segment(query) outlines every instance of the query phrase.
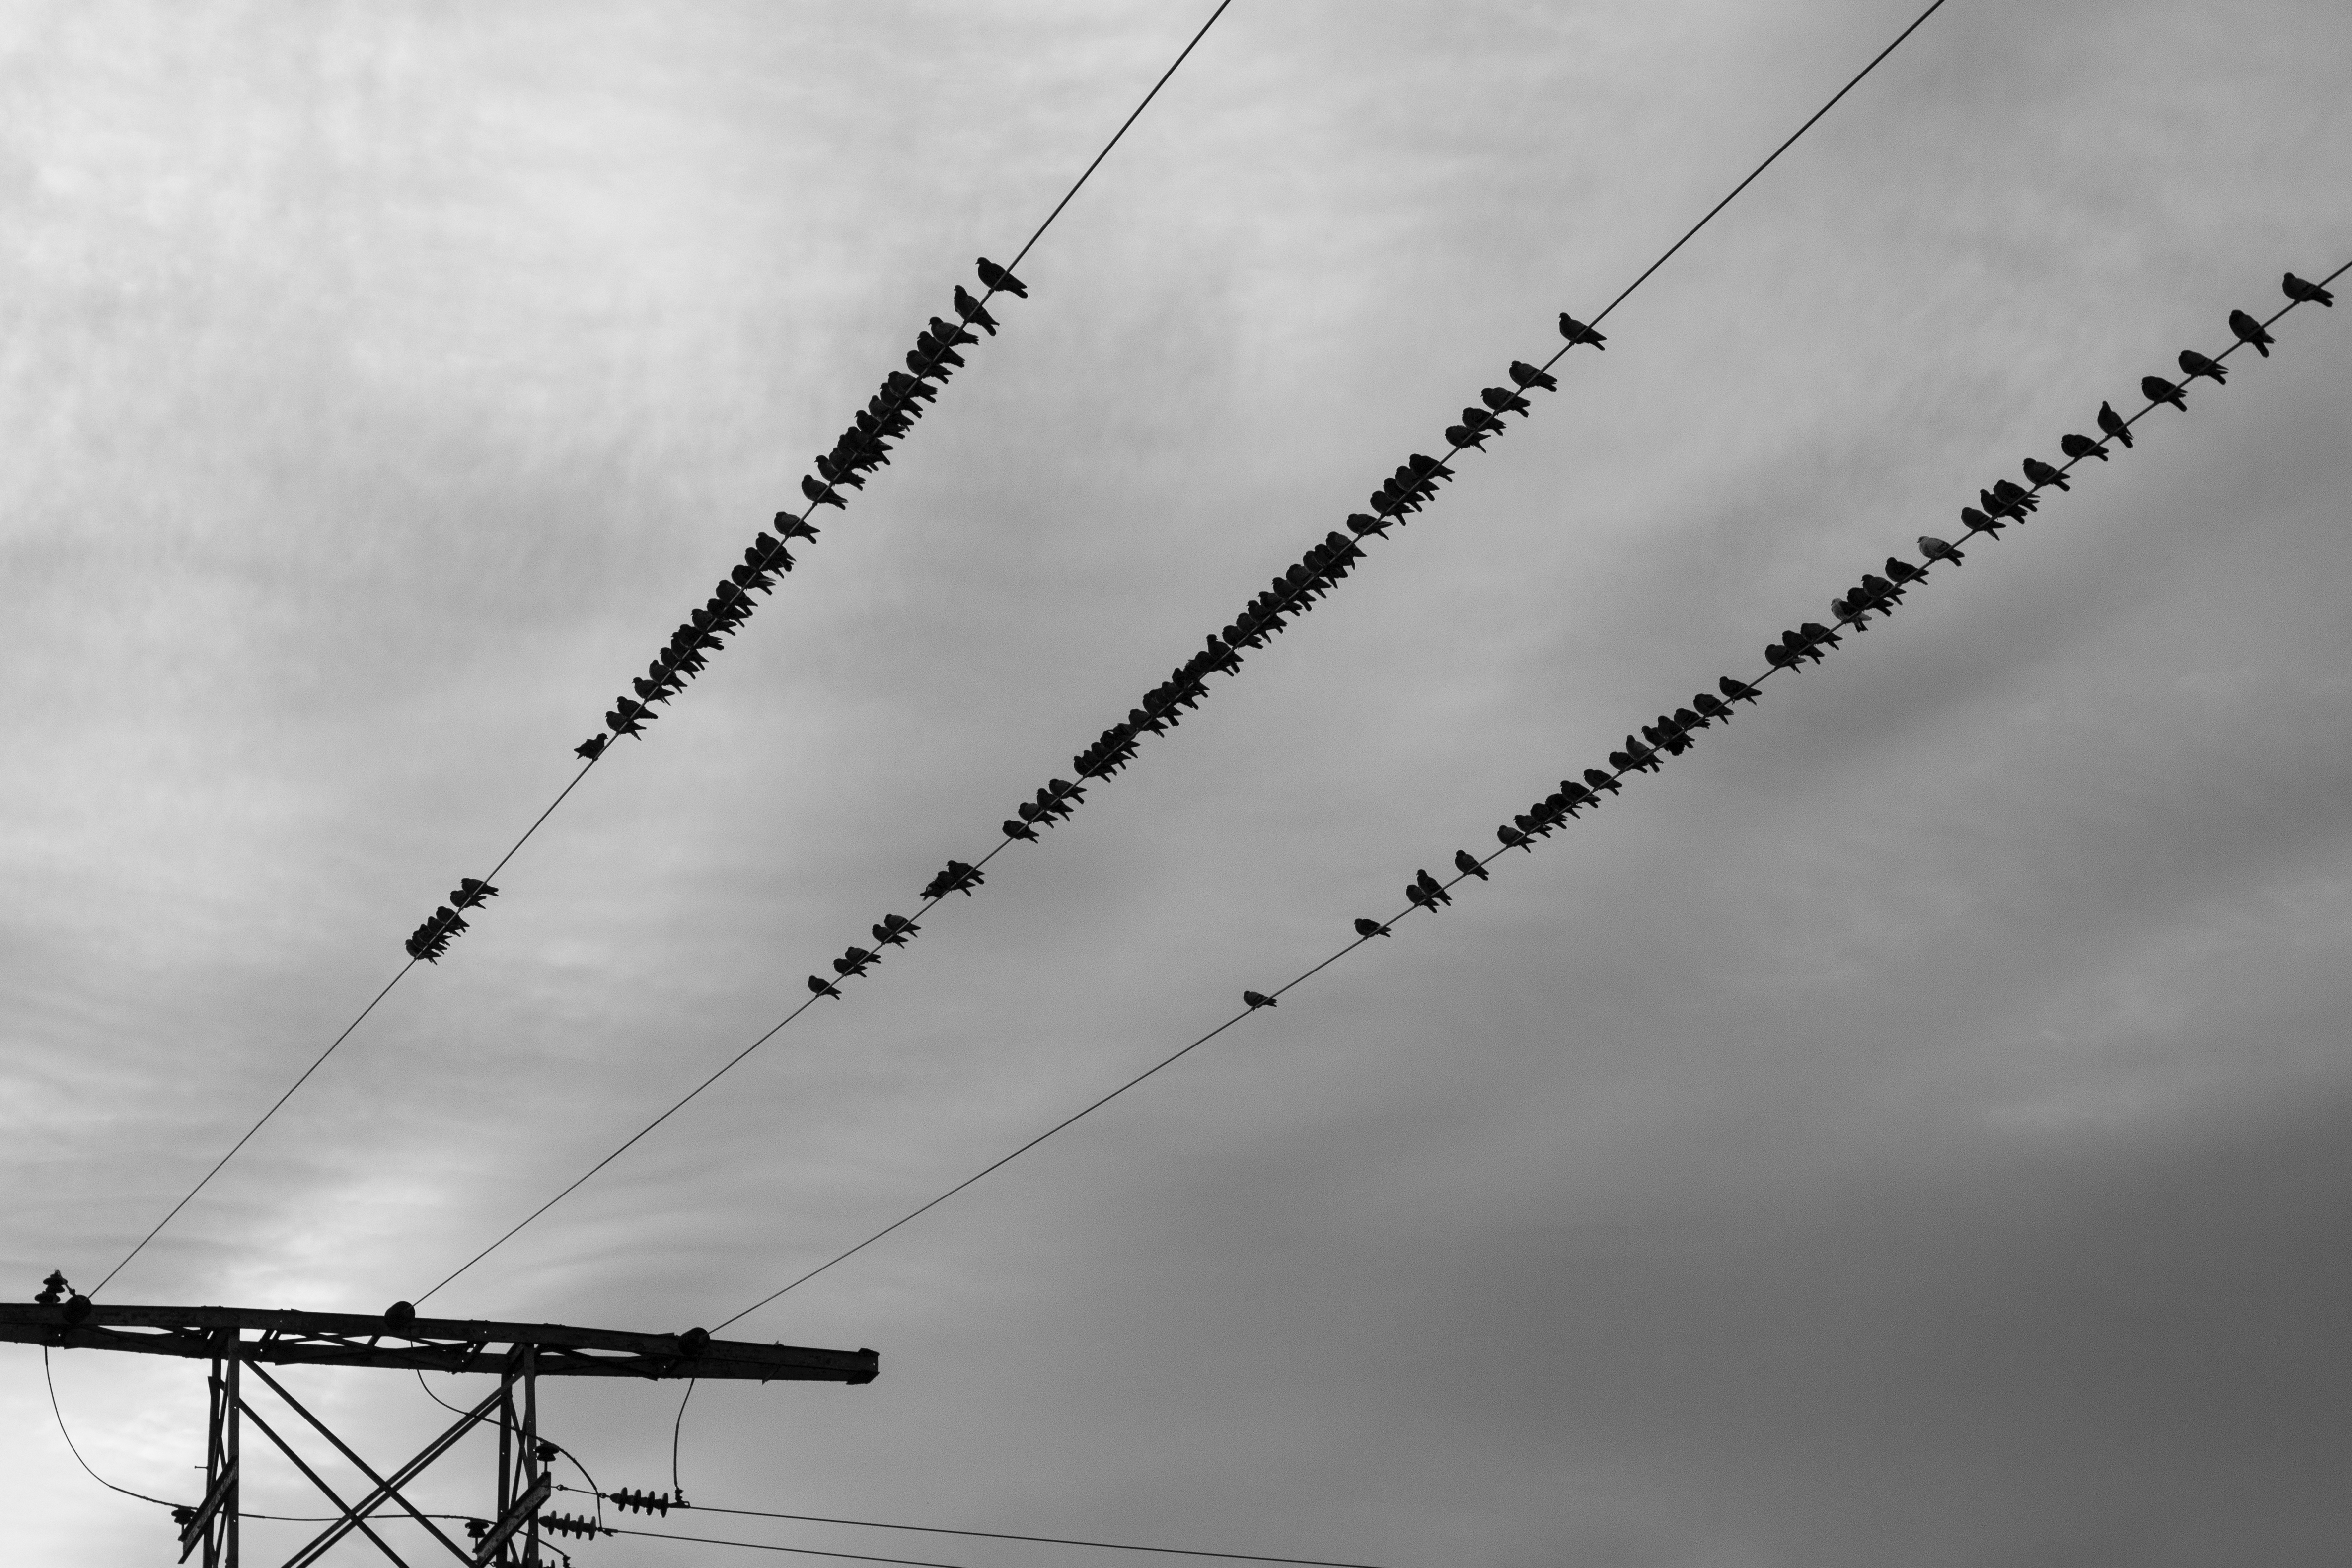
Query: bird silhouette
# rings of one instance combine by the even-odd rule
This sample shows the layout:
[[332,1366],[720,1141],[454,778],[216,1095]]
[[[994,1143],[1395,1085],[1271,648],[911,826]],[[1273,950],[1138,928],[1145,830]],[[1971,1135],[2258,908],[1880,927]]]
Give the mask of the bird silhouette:
[[1007,837],[1022,839],[1034,843],[1041,841],[1036,832],[1024,822],[1009,818],[1003,825],[1003,830]]
[[1534,387],[1548,391],[1558,391],[1558,381],[1548,373],[1526,363],[1514,361],[1508,368],[1508,374],[1515,384],[1523,388]]
[[2254,347],[2259,354],[2267,359],[2270,346],[2275,340],[2261,323],[2242,310],[2232,310],[2228,318],[2228,323],[2235,336],[2242,342]]
[[813,504],[831,504],[845,510],[845,502],[834,493],[830,486],[820,484],[814,477],[804,475],[801,482],[801,488],[805,498]]
[[591,763],[600,757],[605,746],[608,736],[599,733],[590,737],[574,749],[574,754]]
[[873,936],[877,942],[887,945],[907,946],[910,937],[919,932],[919,927],[904,917],[890,913],[872,928]]
[[1964,561],[1963,553],[1948,542],[1932,536],[1919,536],[1917,542],[1923,554],[1930,560],[1948,560],[1957,564]]
[[843,994],[834,984],[814,974],[807,976],[807,986],[814,996],[841,999]]
[[1350,514],[1346,521],[1350,531],[1360,536],[1369,535],[1385,537],[1386,529],[1398,520],[1359,512]]
[[1243,998],[1247,1007],[1253,1010],[1260,1008],[1278,1005],[1277,999],[1253,990],[1244,990]]
[[2077,461],[2094,457],[2104,462],[2108,460],[2109,456],[2104,445],[2080,434],[2070,433],[2062,437],[2060,442],[2061,449],[2067,457]]
[[1444,433],[1451,447],[1457,448],[1475,447],[1483,451],[1487,431],[1465,426],[1447,426]]
[[1960,515],[1969,532],[1983,532],[1997,539],[2000,531],[2005,524],[1976,508],[1962,507]]
[[1456,867],[1463,874],[1475,876],[1482,880],[1490,879],[1489,874],[1482,864],[1465,850],[1457,850],[1454,858]]
[[1507,847],[1517,847],[1532,853],[1532,846],[1526,832],[1513,826],[1501,826],[1496,828],[1497,839]]
[[961,318],[980,326],[992,336],[995,335],[998,324],[979,300],[973,298],[962,285],[959,284],[954,288],[953,301]]
[[1718,686],[1724,696],[1735,701],[1744,700],[1752,703],[1760,701],[1760,692],[1753,686],[1727,676],[1719,678]]
[[2127,450],[2134,446],[2134,439],[2126,421],[2113,409],[2110,404],[2103,402],[2097,416],[2097,422],[2101,429],[2109,437],[2119,441]]
[[1694,705],[1709,719],[1727,722],[1732,719],[1733,710],[1722,699],[1701,691],[1694,696]]
[[2008,510],[2020,513],[2031,511],[2038,510],[2039,499],[2012,481],[2006,479],[1997,479],[1990,491],[1996,504],[1990,505],[1989,510]]
[[1417,869],[1414,886],[1429,900],[1436,903],[1451,905],[1450,893],[1424,868]]
[[1353,922],[1353,928],[1359,936],[1367,939],[1376,936],[1388,936],[1393,934],[1388,926],[1371,919],[1359,917]]
[[2322,286],[2301,279],[2290,271],[2284,275],[2282,288],[2287,297],[2298,303],[2315,303],[2332,309],[2333,293]]
[[1020,280],[1003,268],[982,257],[977,260],[977,274],[983,286],[992,291],[1008,292],[1018,298],[1027,299],[1027,289]]
[[1584,783],[1596,792],[1605,790],[1614,793],[1622,793],[1622,787],[1616,778],[1598,769],[1587,769],[1582,775]]
[[2022,460],[2021,468],[2026,478],[2036,486],[2052,486],[2063,490],[2070,490],[2071,487],[2066,475],[2058,469],[2036,458],[2028,458]]
[[1531,416],[1531,406],[1526,398],[1499,387],[1483,388],[1480,395],[1483,402],[1498,416],[1515,411],[1525,416]]
[[2143,378],[2141,384],[2142,393],[2152,404],[2168,403],[2182,410],[2187,410],[2182,387],[2152,375]]
[[483,900],[498,896],[499,889],[478,879],[462,878],[458,888],[449,894],[450,902],[459,910],[478,907]]
[[2182,350],[2176,358],[2187,379],[2191,380],[2201,377],[2214,380],[2219,384],[2226,384],[2227,368],[2217,361],[2193,350]]
[[852,946],[845,950],[845,955],[831,962],[836,973],[844,977],[864,977],[868,965],[875,961],[876,955],[868,950]]
[[1559,318],[1559,331],[1571,346],[1580,343],[1589,342],[1597,349],[1605,350],[1605,337],[1594,328],[1579,321],[1564,311]]

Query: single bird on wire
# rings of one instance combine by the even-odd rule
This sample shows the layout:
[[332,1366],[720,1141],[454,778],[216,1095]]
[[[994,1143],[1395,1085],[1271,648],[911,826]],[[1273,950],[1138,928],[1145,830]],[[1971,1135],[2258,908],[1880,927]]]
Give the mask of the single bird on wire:
[[2099,426],[2108,437],[2118,441],[2127,449],[2133,447],[2134,439],[2126,421],[2112,408],[2111,404],[2103,402],[2096,416]]
[[1022,299],[1027,299],[1027,289],[1022,282],[1011,273],[983,256],[977,261],[977,273],[984,287],[991,290],[1006,292]]
[[2284,275],[2282,286],[2284,291],[2289,299],[2298,303],[2315,303],[2332,309],[2333,300],[2332,292],[2321,286],[2301,279],[2290,271]]
[[2232,310],[2228,318],[2228,323],[2235,336],[2242,342],[2254,347],[2259,354],[2267,359],[2270,346],[2275,340],[2262,324],[2242,310]]

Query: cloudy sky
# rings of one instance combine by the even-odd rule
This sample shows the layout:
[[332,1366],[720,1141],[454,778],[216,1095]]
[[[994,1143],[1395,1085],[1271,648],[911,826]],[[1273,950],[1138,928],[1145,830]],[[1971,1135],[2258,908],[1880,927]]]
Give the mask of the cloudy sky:
[[[882,1352],[870,1387],[705,1387],[683,1430],[684,1484],[698,1502],[1436,1567],[2324,1563],[2352,1527],[2343,1216],[2352,1198],[2352,310],[2304,310],[2036,518],[1607,809],[1338,965],[1129,1097],[731,1332]],[[401,964],[400,940],[571,778],[575,745],[985,254],[1009,257],[1209,9],[1196,4],[149,5],[25,3],[0,11],[0,658],[16,703],[0,752],[0,1152],[6,1289],[101,1277]],[[802,979],[994,826],[1504,370],[1610,298],[1916,12],[1889,0],[1240,0],[1022,268],[1033,293],[670,716],[599,768],[499,879],[505,892],[440,966],[413,973],[250,1148],[108,1289],[107,1300],[371,1310],[425,1289],[805,995]],[[2114,398],[2352,255],[2352,10],[2319,0],[1956,0],[1622,310],[1526,424],[1045,844],[1001,856],[986,887],[441,1296],[435,1310],[665,1331],[719,1321],[976,1169],[1317,960],[1432,868],[1790,626]],[[165,1563],[171,1527],[73,1468],[28,1348],[0,1356],[0,1537],[26,1562]],[[202,1452],[199,1368],[62,1355],[58,1389],[90,1461],[121,1484],[179,1499]],[[672,1387],[550,1386],[546,1426],[612,1486],[667,1487]],[[439,1415],[410,1378],[298,1378],[387,1458]],[[1040,1551],[702,1516],[696,1532],[1025,1568]],[[604,1541],[583,1566],[742,1560],[713,1550]],[[291,1474],[256,1466],[247,1507],[310,1511]],[[427,1494],[479,1510],[481,1455]]]

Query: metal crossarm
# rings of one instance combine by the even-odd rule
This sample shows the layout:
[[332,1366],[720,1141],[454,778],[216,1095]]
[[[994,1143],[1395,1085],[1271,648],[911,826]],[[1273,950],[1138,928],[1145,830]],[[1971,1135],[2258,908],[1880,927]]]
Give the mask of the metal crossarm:
[[117,1306],[89,1302],[72,1321],[66,1305],[0,1304],[0,1341],[203,1359],[217,1357],[222,1330],[261,1337],[243,1340],[238,1355],[247,1363],[362,1366],[435,1372],[499,1373],[512,1350],[527,1345],[535,1352],[537,1375],[867,1383],[878,1373],[878,1358],[873,1350],[845,1351],[715,1340],[692,1330],[684,1334],[646,1333],[552,1324],[412,1318],[395,1331],[383,1316],[216,1307]]

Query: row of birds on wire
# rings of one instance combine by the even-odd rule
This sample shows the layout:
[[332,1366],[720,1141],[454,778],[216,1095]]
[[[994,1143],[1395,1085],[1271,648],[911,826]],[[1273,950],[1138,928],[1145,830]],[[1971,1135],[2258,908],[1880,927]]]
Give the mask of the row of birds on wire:
[[[1495,830],[1501,847],[1482,858],[1462,849],[1452,857],[1456,875],[1443,882],[1423,867],[1404,888],[1408,909],[1435,912],[1452,903],[1450,887],[1465,879],[1490,880],[1489,863],[1515,848],[1527,850],[1588,810],[1597,809],[1631,774],[1662,772],[1661,757],[1681,756],[1694,748],[1697,732],[1731,721],[1736,704],[1760,700],[1759,683],[1776,672],[1800,670],[1843,644],[1843,631],[1865,632],[1873,616],[1885,617],[1940,563],[1958,567],[1965,559],[1962,546],[1979,534],[1994,540],[2038,509],[2042,489],[2070,490],[2068,471],[2086,460],[2108,461],[2110,442],[2129,449],[2134,444],[2131,425],[2161,404],[2185,410],[2187,384],[2201,378],[2226,384],[2228,371],[2221,360],[2186,349],[2178,355],[2182,382],[2147,375],[2140,384],[2147,404],[2128,421],[2104,401],[2095,419],[2105,440],[2074,432],[2062,436],[2059,444],[2068,461],[2057,467],[2030,456],[2021,464],[2029,486],[2002,479],[1979,493],[1979,504],[1959,509],[1965,531],[1957,542],[1925,534],[1918,539],[1921,564],[1889,555],[1882,574],[1869,573],[1830,601],[1831,623],[1804,622],[1763,647],[1767,668],[1752,683],[1724,675],[1716,693],[1698,691],[1686,705],[1660,715],[1608,754],[1608,769],[1588,768]],[[2235,309],[2227,319],[2238,346],[2250,346],[2266,359],[2274,342],[2264,322]],[[2333,307],[2331,291],[2288,272],[2282,282],[2290,303],[2278,316],[2305,302]],[[1393,934],[1388,921],[1358,917],[1352,924],[1359,942]],[[1242,999],[1249,1009],[1276,1005],[1277,996],[1245,989]]]
[[[747,624],[756,608],[755,594],[767,595],[795,563],[789,548],[793,540],[814,541],[819,531],[808,520],[821,505],[846,508],[844,491],[864,489],[866,475],[888,464],[894,442],[904,437],[955,371],[967,363],[958,350],[979,342],[972,327],[994,337],[999,324],[986,306],[999,292],[1026,299],[1026,285],[1000,265],[982,257],[976,269],[986,292],[977,299],[960,282],[952,292],[956,321],[932,316],[906,356],[906,369],[893,371],[801,483],[804,511],[778,510],[769,531],[761,531],[703,606],[690,613],[646,671],[605,715],[605,728],[575,747],[575,753],[592,767],[613,739],[638,735],[659,716],[655,710],[680,694],[728,637]],[[437,963],[456,935],[468,928],[463,913],[496,889],[470,898],[462,895],[477,882],[469,878],[404,943],[411,959]]]
[[[1135,760],[1145,734],[1167,734],[1206,698],[1208,675],[1239,673],[1245,649],[1260,649],[1336,588],[1365,554],[1364,541],[1404,526],[1455,473],[1448,461],[1504,434],[1507,415],[1531,417],[1530,393],[1559,390],[1548,365],[1580,343],[1604,350],[1604,334],[1563,312],[1558,323],[1566,344],[1543,368],[1516,360],[1507,368],[1509,385],[1483,388],[1479,405],[1464,407],[1459,423],[1444,428],[1447,449],[1443,459],[1414,452],[1370,494],[1370,511],[1349,514],[1345,533],[1334,530],[1248,603],[1131,710],[1070,761],[1076,780],[1053,777],[1003,822],[1001,849],[1013,841],[1042,842],[1041,834],[1069,819],[1087,796],[1086,782],[1109,777]],[[893,913],[871,929],[877,948],[852,945],[832,962],[833,978],[811,973],[806,983],[813,998],[843,996],[836,982],[866,975],[881,956],[880,948],[904,945],[919,929],[912,920]],[[986,879],[981,864],[951,858],[920,889],[925,910],[956,891],[971,896]]]

